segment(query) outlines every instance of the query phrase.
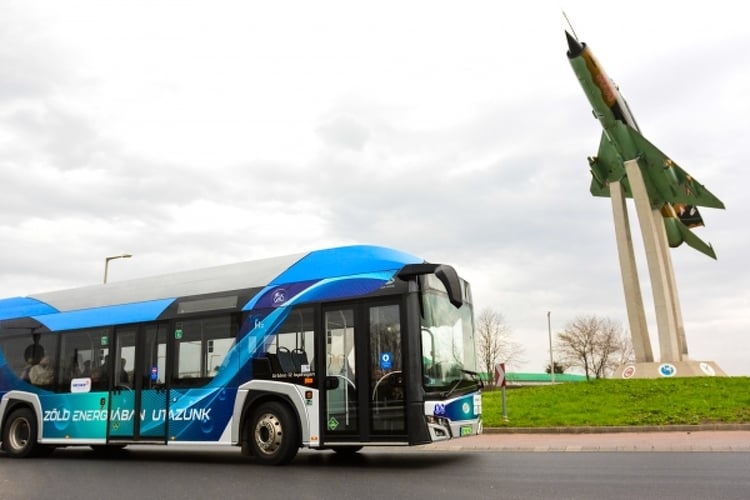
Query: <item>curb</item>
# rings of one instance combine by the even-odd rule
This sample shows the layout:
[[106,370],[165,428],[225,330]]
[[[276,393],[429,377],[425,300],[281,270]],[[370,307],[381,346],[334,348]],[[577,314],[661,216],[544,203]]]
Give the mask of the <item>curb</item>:
[[718,424],[672,425],[617,426],[570,426],[542,427],[483,427],[483,433],[488,434],[588,434],[621,433],[666,432],[688,432],[711,431],[750,431],[750,423],[720,423]]

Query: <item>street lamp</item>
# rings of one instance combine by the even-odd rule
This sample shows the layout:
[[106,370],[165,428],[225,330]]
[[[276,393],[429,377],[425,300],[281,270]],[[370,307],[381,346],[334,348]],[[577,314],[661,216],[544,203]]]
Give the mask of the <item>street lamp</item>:
[[550,363],[550,367],[551,383],[555,383],[555,369],[553,355],[552,339],[551,326],[551,311],[547,311],[548,327],[549,345]]
[[107,284],[108,270],[109,262],[112,260],[124,258],[130,258],[133,256],[130,254],[119,254],[121,255],[110,256],[105,258],[105,262],[104,273],[103,283]]

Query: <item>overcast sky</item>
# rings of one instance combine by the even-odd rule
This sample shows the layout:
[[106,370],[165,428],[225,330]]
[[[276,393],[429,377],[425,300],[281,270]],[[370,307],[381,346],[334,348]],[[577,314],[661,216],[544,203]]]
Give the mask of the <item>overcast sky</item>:
[[[388,245],[436,262],[450,263],[472,283],[477,312],[489,306],[503,315],[516,340],[525,346],[524,362],[513,369],[541,373],[548,361],[547,311],[555,334],[581,314],[608,317],[628,329],[609,199],[591,197],[586,157],[597,152],[601,130],[567,60],[562,8],[626,97],[644,135],[725,202],[727,210],[701,209],[706,226],[695,231],[716,248],[717,262],[683,245],[672,252],[691,358],[716,361],[729,375],[750,375],[750,275],[745,256],[750,246],[746,192],[750,179],[748,124],[750,113],[750,32],[743,2],[662,2],[334,1],[223,2],[219,1],[0,1],[0,298],[102,282],[104,257],[128,251],[134,258],[110,263],[108,280],[112,281],[354,243]],[[632,227],[654,353],[659,351],[652,299],[638,227]]]

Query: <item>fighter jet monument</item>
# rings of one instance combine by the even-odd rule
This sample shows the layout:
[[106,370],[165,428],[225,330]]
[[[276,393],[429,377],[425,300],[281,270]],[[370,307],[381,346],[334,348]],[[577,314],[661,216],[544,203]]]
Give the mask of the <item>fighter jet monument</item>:
[[[597,155],[588,159],[592,179],[590,189],[592,195],[611,198],[616,238],[629,322],[636,362],[619,367],[616,375],[625,378],[652,378],[677,376],[726,375],[713,361],[689,361],[682,316],[673,269],[668,248],[686,244],[714,259],[716,255],[712,246],[695,235],[691,229],[705,225],[697,207],[725,208],[720,200],[643,136],[625,100],[612,80],[608,77],[588,46],[566,31],[568,47],[567,57],[603,129]],[[639,283],[625,198],[633,198],[643,239],[653,295],[659,341],[660,361],[654,361]]]

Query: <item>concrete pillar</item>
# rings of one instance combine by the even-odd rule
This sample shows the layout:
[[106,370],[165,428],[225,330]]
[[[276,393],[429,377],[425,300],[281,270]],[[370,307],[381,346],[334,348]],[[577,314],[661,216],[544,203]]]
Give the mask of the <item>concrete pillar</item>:
[[[688,360],[688,350],[678,291],[668,243],[666,235],[666,231],[658,231],[660,239],[659,247],[665,249],[664,254],[664,260],[667,273],[667,282],[669,293],[669,298],[672,304],[672,308],[679,346],[680,354],[680,360]],[[663,220],[660,222],[663,224]]]
[[660,207],[652,208],[645,184],[637,160],[628,160],[624,164],[635,204],[643,238],[653,295],[658,331],[661,362],[672,362],[681,360],[681,352],[676,323],[675,302],[676,290],[670,290],[670,283],[675,281],[668,275],[671,270],[671,262],[667,263],[668,257],[667,252],[666,237],[659,235],[665,232]]
[[609,184],[612,205],[616,240],[625,297],[625,301],[629,324],[636,362],[653,362],[653,356],[646,319],[634,252],[630,227],[623,187],[620,180]]

